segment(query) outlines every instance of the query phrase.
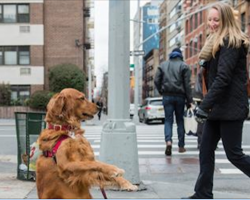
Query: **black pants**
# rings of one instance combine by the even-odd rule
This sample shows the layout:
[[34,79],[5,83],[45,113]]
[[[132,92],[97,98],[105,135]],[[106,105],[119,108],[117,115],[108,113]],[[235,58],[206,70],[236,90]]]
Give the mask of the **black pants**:
[[102,111],[101,108],[98,113],[98,119],[100,120],[101,119],[101,115]]
[[196,131],[197,135],[197,148],[200,149],[200,147],[202,135],[204,123],[198,123],[197,128],[197,133]]
[[197,180],[195,187],[195,197],[200,198],[208,199],[214,197],[212,192],[213,188],[213,180],[215,161],[215,150],[220,139],[221,138],[228,160],[239,169],[249,177],[250,177],[250,156],[245,155],[242,151],[241,145],[242,141],[242,135],[243,121],[217,121],[207,120],[204,126],[202,135],[202,139],[200,149],[200,156],[199,154],[200,162],[200,173]]

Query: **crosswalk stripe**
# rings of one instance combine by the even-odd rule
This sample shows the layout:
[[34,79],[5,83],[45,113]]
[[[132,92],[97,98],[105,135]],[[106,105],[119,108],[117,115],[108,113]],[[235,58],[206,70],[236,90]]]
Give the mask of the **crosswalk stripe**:
[[[143,158],[146,156],[152,158],[160,156],[165,159],[165,149],[164,132],[163,125],[161,132],[154,133],[155,131],[153,126],[138,126],[136,127],[138,154],[139,158]],[[226,157],[223,146],[221,140],[218,144],[218,148],[215,152],[216,157],[215,159],[215,163],[218,169],[220,174],[225,175],[238,175],[243,173],[236,168],[232,168],[234,167]],[[195,156],[198,160],[199,150],[195,147],[197,147],[197,137],[185,135],[185,141],[186,145],[185,146],[187,150],[185,153],[178,153],[178,137],[176,129],[176,123],[173,128],[173,147],[172,156]],[[95,156],[99,156],[100,140],[102,135],[102,131],[100,128],[100,133],[93,135],[87,130],[85,135],[87,139],[92,138],[91,142],[95,152]],[[244,151],[245,154],[250,154],[250,145],[246,145],[245,146],[243,142],[242,148],[248,151]]]
[[[165,144],[161,145],[163,144],[152,145],[150,144],[146,145],[138,144],[137,146],[140,150],[140,148],[157,149],[155,148],[160,149],[165,149],[166,147],[166,145]],[[194,144],[186,144],[185,147],[186,149],[191,148],[197,148],[197,144],[193,145]],[[100,144],[93,144],[95,145],[91,145],[93,149],[96,149],[100,148]],[[247,146],[243,146],[243,149],[249,149],[250,147],[249,145],[245,145]],[[218,148],[223,150],[223,146],[222,145],[218,145]],[[174,148],[178,148],[178,147],[177,143],[175,146],[175,144],[171,146]]]
[[[164,151],[138,151],[138,155],[163,155],[164,153]],[[180,153],[177,151],[172,151],[172,155],[181,155],[179,154],[186,155],[199,155],[199,152],[197,151],[187,151],[184,153]],[[225,155],[225,152],[223,151],[217,151],[216,150],[215,155]],[[94,153],[99,155],[99,152],[95,151],[97,152]],[[249,154],[250,152],[246,152],[246,154]]]
[[[151,143],[165,143],[165,141],[163,140],[142,140],[138,139],[137,142],[142,143],[140,142]],[[101,140],[99,138],[98,140],[94,140],[94,143],[100,143]],[[196,139],[195,141],[193,140],[188,141],[191,143],[197,143]],[[173,143],[178,142],[178,140],[173,140]]]
[[224,169],[219,169],[221,174],[232,174],[230,175],[235,174],[243,174],[243,172],[236,168],[234,169],[226,169],[222,168]]
[[227,159],[215,159],[215,163],[220,164],[227,164],[231,162]]

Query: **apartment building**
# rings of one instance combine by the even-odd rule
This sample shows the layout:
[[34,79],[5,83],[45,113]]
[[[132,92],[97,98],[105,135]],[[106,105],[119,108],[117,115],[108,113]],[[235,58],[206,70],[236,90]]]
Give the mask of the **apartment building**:
[[145,72],[146,76],[145,76],[143,85],[144,91],[144,96],[145,98],[150,97],[160,96],[154,84],[154,77],[157,69],[159,65],[159,49],[153,49],[144,57],[145,63]]
[[143,33],[142,37],[144,42],[143,45],[143,50],[145,51],[145,55],[143,59],[143,64],[142,73],[143,79],[142,94],[142,98],[144,99],[148,97],[153,96],[155,89],[153,81],[154,74],[155,68],[159,67],[159,56],[158,52],[159,46],[159,34],[154,34],[159,31],[159,9],[160,5],[158,4],[161,2],[153,3],[152,2],[146,4],[142,7],[142,11],[143,27],[142,26]]
[[159,57],[160,63],[164,61],[168,60],[168,56],[174,48],[178,47],[183,48],[184,44],[185,44],[184,40],[185,36],[185,25],[184,20],[178,20],[183,17],[184,12],[183,5],[183,0],[171,0],[173,1],[164,0],[160,7],[160,15],[159,22],[161,31],[160,36]]
[[[239,12],[238,20],[240,21],[242,31],[243,31],[250,36],[250,0],[246,1],[240,0],[233,0],[232,3],[235,9],[237,9]],[[248,57],[247,61],[248,71],[250,71],[250,50],[248,53]],[[250,77],[250,72],[249,75]]]
[[0,83],[6,83],[10,84],[12,93],[12,99],[26,99],[34,92],[38,90],[49,90],[48,77],[50,68],[56,65],[64,63],[71,63],[76,65],[87,74],[85,58],[87,50],[91,48],[91,44],[86,40],[85,35],[86,18],[89,17],[89,10],[85,8],[85,0],[0,0]]
[[[167,60],[168,58],[166,48],[168,43],[167,42],[167,31],[166,29],[162,31],[161,31],[159,35],[160,38],[158,39],[160,40],[159,47],[159,59],[160,63]],[[160,13],[159,20],[159,25],[160,29],[167,27],[167,1],[165,1],[160,5],[159,12]]]
[[1,0],[0,3],[0,72],[0,83],[7,83],[11,85],[12,95],[12,99],[23,98],[29,97],[32,92],[43,89],[44,83],[44,73],[45,69],[44,64],[44,29],[43,6],[43,0],[21,0],[17,1],[11,0]]
[[196,76],[199,71],[199,67],[198,63],[199,59],[198,56],[205,42],[208,32],[207,34],[206,20],[207,10],[201,10],[201,7],[202,8],[212,1],[204,0],[197,0],[193,1],[187,0],[185,1],[184,2],[184,10],[191,15],[185,19],[185,42],[183,48],[185,56],[185,62],[189,65],[192,72],[191,80],[191,84],[193,87],[195,80]]

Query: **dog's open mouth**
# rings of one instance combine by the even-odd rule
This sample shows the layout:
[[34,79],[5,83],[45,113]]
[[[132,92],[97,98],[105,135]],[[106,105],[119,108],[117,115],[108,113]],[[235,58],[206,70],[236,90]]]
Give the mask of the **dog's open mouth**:
[[82,113],[83,116],[91,119],[95,116],[85,113]]

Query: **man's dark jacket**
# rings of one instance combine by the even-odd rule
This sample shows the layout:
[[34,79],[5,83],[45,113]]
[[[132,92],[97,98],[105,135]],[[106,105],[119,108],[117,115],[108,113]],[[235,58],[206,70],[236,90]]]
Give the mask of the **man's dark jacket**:
[[190,80],[191,72],[188,66],[183,62],[181,58],[173,58],[168,61],[161,63],[156,72],[154,80],[155,85],[160,94],[166,96],[182,96],[186,98],[187,100],[187,105],[190,105],[192,102],[192,95],[191,91]]
[[207,71],[206,83],[208,88],[208,92],[203,101],[199,107],[204,111],[209,113],[208,119],[213,120],[243,120],[247,118],[248,112],[247,80],[246,59],[247,50],[242,45],[240,48],[236,48],[228,47],[228,43],[229,42],[225,41],[224,46],[220,47],[220,50],[216,53],[215,57],[205,64],[205,67]]

